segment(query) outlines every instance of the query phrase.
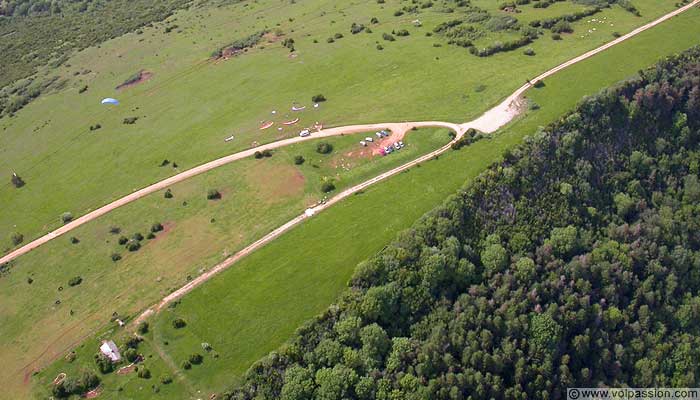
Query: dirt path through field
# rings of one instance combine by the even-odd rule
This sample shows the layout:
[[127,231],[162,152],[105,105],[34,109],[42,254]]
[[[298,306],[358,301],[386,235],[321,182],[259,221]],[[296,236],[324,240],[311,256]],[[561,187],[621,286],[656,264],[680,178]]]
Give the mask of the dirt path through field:
[[[516,117],[523,107],[522,96],[533,84],[550,76],[570,66],[593,56],[610,48],[681,13],[700,3],[700,0],[695,1],[639,28],[613,41],[557,66],[530,80],[497,106],[491,109],[475,120],[462,124],[455,124],[436,121],[359,125],[347,127],[332,128],[321,132],[325,136],[330,136],[347,133],[354,133],[385,129],[389,129],[402,136],[411,128],[442,127],[450,129],[456,133],[455,141],[461,138],[467,130],[471,128],[487,133],[493,133]],[[232,265],[242,258],[268,243],[310,216],[305,212],[271,232],[214,267],[210,270],[189,282],[184,286],[165,297],[157,304],[143,312],[136,320],[136,324],[152,314],[156,313],[172,301],[184,295],[193,289]],[[309,209],[313,215],[354,194],[372,185],[437,156],[450,149],[452,142],[432,152],[345,190],[332,198],[327,202],[316,206]]]
[[[307,137],[296,137],[266,144],[214,160],[178,174],[139,190],[88,213],[57,229],[15,250],[0,258],[0,264],[8,262],[34,249],[51,240],[68,232],[113,210],[150,194],[167,188],[177,183],[240,159],[252,156],[257,151],[270,150],[305,141],[328,137],[387,129],[397,132],[404,133],[413,128],[440,127],[450,129],[456,133],[455,141],[459,139],[470,127],[486,133],[492,133],[512,120],[521,108],[521,96],[531,87],[533,83],[546,78],[565,68],[595,55],[698,5],[700,0],[694,1],[617,39],[553,68],[534,78],[514,92],[498,105],[489,110],[475,120],[461,124],[437,121],[368,124],[337,127],[322,130]],[[303,214],[278,228],[209,271],[163,299],[155,308],[160,309],[163,305],[184,294],[241,258],[273,239],[305,219],[307,214]],[[409,168],[419,163],[439,155],[451,148],[449,144],[415,160],[386,172],[378,176],[344,191],[326,203],[315,207],[313,212],[319,212],[352,194]]]

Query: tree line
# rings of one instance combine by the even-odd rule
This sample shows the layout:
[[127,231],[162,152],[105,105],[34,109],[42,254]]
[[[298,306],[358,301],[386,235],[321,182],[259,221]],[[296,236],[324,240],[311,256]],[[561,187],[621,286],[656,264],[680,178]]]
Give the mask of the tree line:
[[252,366],[242,383],[223,395],[227,399],[493,399],[563,398],[568,387],[622,386],[641,387],[694,387],[700,380],[700,180],[700,53],[699,46],[640,72],[639,76],[584,100],[574,111],[530,137],[468,185],[402,233],[385,250],[358,266],[346,292],[321,315],[301,327],[288,343]]

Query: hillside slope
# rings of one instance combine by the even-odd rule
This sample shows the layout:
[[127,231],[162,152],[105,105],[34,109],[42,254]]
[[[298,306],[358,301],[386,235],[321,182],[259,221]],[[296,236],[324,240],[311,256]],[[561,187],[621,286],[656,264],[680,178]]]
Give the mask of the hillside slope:
[[228,394],[230,399],[369,398],[441,399],[482,398],[543,398],[562,396],[568,387],[597,386],[693,386],[700,381],[698,315],[700,304],[700,237],[697,232],[700,195],[700,48],[695,48],[643,72],[640,77],[584,101],[577,110],[539,133],[483,174],[481,178],[399,236],[391,246],[359,267],[341,301],[299,331],[294,341],[251,368],[243,386]]

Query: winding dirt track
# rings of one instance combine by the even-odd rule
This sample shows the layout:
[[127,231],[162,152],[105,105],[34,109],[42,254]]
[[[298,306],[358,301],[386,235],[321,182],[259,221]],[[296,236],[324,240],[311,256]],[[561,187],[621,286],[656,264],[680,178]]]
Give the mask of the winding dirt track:
[[[471,128],[487,133],[492,133],[511,121],[518,113],[521,107],[521,97],[532,85],[528,82],[517,90],[497,106],[487,111],[480,117],[467,123],[457,124],[435,121],[357,125],[329,129],[321,132],[313,137],[323,137],[385,129],[403,133],[413,128],[430,127],[441,127],[450,129],[456,133],[455,141],[462,137],[467,130]],[[162,299],[159,303],[144,311],[133,323],[137,324],[160,310],[165,306],[234,264],[239,260],[273,240],[285,232],[308,218],[308,214],[304,213],[289,221],[225,260]],[[595,55],[696,6],[700,4],[700,0],[695,1],[608,43],[549,70],[531,80],[533,83],[546,78],[570,66]],[[442,147],[417,159],[379,175],[369,180],[347,189],[332,198],[327,202],[311,208],[314,215],[353,194],[362,190],[367,187],[435,157],[449,150],[452,142]]]
[[[0,258],[0,264],[10,261],[49,241],[113,210],[150,194],[168,188],[174,184],[221,166],[252,155],[257,151],[273,149],[313,139],[385,129],[403,133],[413,128],[436,127],[448,128],[456,133],[456,140],[462,137],[467,130],[471,128],[487,133],[492,133],[509,122],[517,115],[521,97],[532,85],[528,82],[500,103],[475,120],[461,124],[433,121],[355,125],[325,129],[305,138],[295,137],[263,145],[220,158],[183,172],[139,190],[93,211],[51,232]],[[172,301],[182,296],[239,260],[308,218],[306,214],[302,214],[274,230],[164,298],[137,318],[136,323],[156,312]],[[636,29],[621,37],[551,69],[532,79],[531,82],[542,80],[572,65],[595,55],[698,5],[700,0],[695,1]],[[441,154],[450,149],[451,143],[408,163],[381,174],[369,180],[345,190],[325,203],[311,208],[316,214],[347,197],[367,187]]]

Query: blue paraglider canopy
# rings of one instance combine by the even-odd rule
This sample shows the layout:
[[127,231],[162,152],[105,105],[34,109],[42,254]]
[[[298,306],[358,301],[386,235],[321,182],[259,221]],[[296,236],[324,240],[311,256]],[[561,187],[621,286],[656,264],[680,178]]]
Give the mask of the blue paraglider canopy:
[[107,104],[118,105],[119,103],[119,101],[113,98],[106,98],[101,101],[101,104]]

